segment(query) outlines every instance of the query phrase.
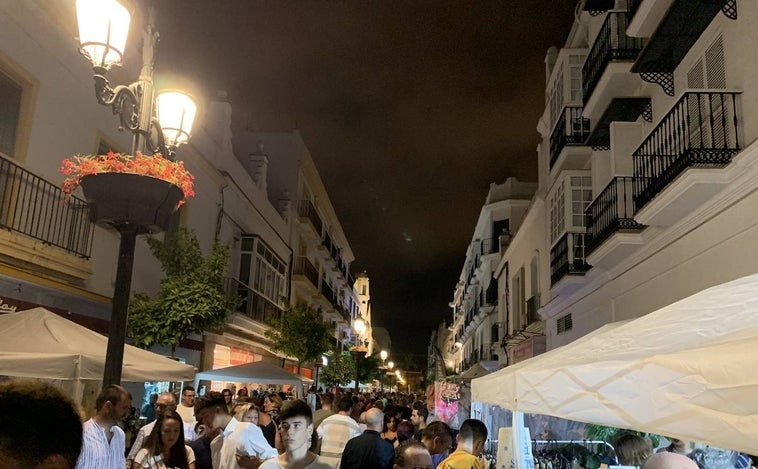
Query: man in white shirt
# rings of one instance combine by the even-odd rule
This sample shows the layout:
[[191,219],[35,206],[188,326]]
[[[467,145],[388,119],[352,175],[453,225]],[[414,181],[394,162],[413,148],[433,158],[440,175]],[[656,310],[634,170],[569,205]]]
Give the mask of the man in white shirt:
[[258,469],[280,469],[289,468],[312,469],[331,469],[331,466],[321,461],[317,455],[309,451],[309,439],[313,433],[312,412],[308,404],[301,400],[288,400],[282,406],[279,414],[281,421],[279,433],[285,449],[283,454],[263,462]]
[[323,420],[317,430],[318,435],[321,440],[320,460],[336,469],[338,465],[347,441],[363,433],[363,430],[355,420],[350,417],[353,403],[351,398],[343,395],[337,402],[336,408],[338,413],[330,416]]
[[177,406],[176,411],[181,417],[184,424],[189,424],[194,428],[195,423],[196,423],[194,407],[196,396],[194,387],[190,386],[185,386],[182,391],[181,403]]
[[123,387],[116,385],[109,385],[103,389],[96,399],[96,414],[83,424],[83,442],[82,449],[76,465],[76,469],[123,469],[125,465],[125,433],[117,424],[128,415],[131,405],[131,395]]
[[237,461],[237,456],[250,456],[262,461],[274,457],[279,453],[269,445],[259,426],[245,422],[240,422],[227,413],[227,409],[224,398],[219,392],[210,392],[198,400],[195,407],[197,419],[209,429],[218,428],[222,433],[211,442],[211,450],[214,469],[241,469]]

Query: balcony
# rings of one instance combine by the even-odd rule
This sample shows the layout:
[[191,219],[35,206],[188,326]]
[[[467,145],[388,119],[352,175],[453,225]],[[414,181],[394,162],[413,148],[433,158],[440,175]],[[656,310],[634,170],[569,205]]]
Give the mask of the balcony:
[[628,73],[631,68],[631,64],[638,56],[644,45],[644,39],[626,36],[628,21],[627,11],[616,11],[608,13],[582,69],[583,97],[583,102],[586,106],[606,70],[611,62],[620,61],[628,61],[629,65],[624,69],[617,72]]
[[480,240],[480,255],[487,255],[499,252],[499,238],[488,238],[490,239]]
[[[613,265],[636,249],[642,242],[639,233],[646,227],[634,220],[634,205],[633,200],[634,178],[626,176],[616,176],[586,209],[587,219],[587,230],[589,237],[587,248],[588,260],[593,266],[606,266]],[[609,243],[606,250],[595,255],[596,251],[612,237],[616,238],[614,243]],[[628,234],[633,236],[614,236]]]
[[[647,224],[669,225],[722,189],[724,183],[714,169],[726,166],[741,149],[739,125],[740,121],[738,92],[722,91],[686,92],[659,123],[633,154],[635,183],[634,188],[635,212],[644,212],[637,218]],[[660,198],[656,196],[665,191],[667,197]],[[676,190],[668,187],[676,184]]]
[[[311,262],[304,256],[296,256],[295,259],[293,271],[293,276],[300,276],[309,282],[313,289],[318,289],[319,281],[319,276],[318,272]],[[295,277],[293,280],[297,280]]]
[[79,280],[87,278],[91,273],[88,264],[92,248],[95,226],[89,219],[89,207],[84,200],[73,197],[65,204],[63,193],[59,187],[39,177],[4,158],[0,158],[0,228],[6,230],[0,234],[0,253],[12,263],[18,261],[21,265],[34,264],[66,280]]
[[316,238],[320,241],[322,237],[323,228],[323,224],[321,219],[317,212],[315,207],[310,200],[300,200],[298,203],[298,216],[301,221],[308,224],[313,228]]
[[322,294],[333,307],[336,304],[334,292],[332,288],[326,281],[326,279],[322,279],[320,291]]
[[551,249],[551,285],[554,286],[562,279],[568,275],[577,276],[583,276],[591,267],[586,261],[586,248],[587,234],[575,232],[566,232]]
[[564,148],[568,145],[584,145],[588,137],[590,120],[582,117],[582,107],[578,106],[566,106],[556,124],[551,134],[550,141],[550,168],[552,169],[556,163]]
[[[728,7],[730,0],[674,0],[655,30],[647,45],[640,55],[632,68],[632,72],[641,74],[643,80],[660,85],[664,92],[670,96],[675,95],[673,76],[674,71],[722,8],[729,18],[736,19],[736,9]],[[635,18],[643,11],[638,8],[633,22],[641,24],[645,21]],[[639,31],[641,27],[634,27]],[[663,4],[667,2],[657,2]]]
[[613,98],[603,114],[597,121],[588,139],[588,144],[595,148],[606,148],[610,149],[610,126],[612,122],[635,122],[641,114],[646,121],[651,121],[651,98],[640,98],[630,97],[628,98]]
[[253,290],[243,283],[236,279],[228,277],[224,279],[224,289],[229,294],[239,296],[242,301],[237,311],[253,320],[258,321],[270,326],[279,326],[283,313],[282,308]]

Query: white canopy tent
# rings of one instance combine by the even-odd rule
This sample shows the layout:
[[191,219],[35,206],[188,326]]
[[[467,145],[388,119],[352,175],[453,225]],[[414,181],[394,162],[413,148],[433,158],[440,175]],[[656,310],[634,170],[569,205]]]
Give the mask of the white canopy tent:
[[563,347],[472,381],[472,400],[500,406],[515,411],[544,414],[580,421],[633,429],[702,442],[755,454],[758,450],[758,379],[755,371],[758,360],[758,274],[711,288],[637,319],[608,326]]
[[302,385],[309,384],[314,381],[303,376],[299,376],[275,365],[260,361],[197,373],[196,380],[203,380],[268,384],[283,384],[290,385],[297,389]]
[[[79,402],[82,397],[82,380],[102,380],[107,344],[106,337],[42,308],[38,308],[0,315],[0,375],[74,382],[72,397]],[[122,381],[179,381],[192,380],[194,373],[194,367],[126,344],[124,353]]]

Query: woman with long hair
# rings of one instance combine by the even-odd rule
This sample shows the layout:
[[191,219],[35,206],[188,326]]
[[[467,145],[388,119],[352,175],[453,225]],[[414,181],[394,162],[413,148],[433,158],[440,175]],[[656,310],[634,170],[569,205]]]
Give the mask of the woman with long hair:
[[166,468],[189,469],[195,469],[195,459],[193,450],[185,445],[183,423],[180,415],[173,410],[166,410],[162,416],[157,419],[155,426],[136,456],[130,469],[161,469]]

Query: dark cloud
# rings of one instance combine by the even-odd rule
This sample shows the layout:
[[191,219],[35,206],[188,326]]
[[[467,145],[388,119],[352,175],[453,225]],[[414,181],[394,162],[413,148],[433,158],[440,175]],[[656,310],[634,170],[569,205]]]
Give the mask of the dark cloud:
[[423,356],[431,329],[452,315],[448,306],[470,237],[490,183],[515,175],[524,180],[536,180],[537,121],[544,108],[544,57],[548,46],[561,46],[570,28],[575,2],[563,0],[436,1],[339,1],[163,0],[157,3],[161,36],[157,67],[184,74],[202,86],[209,97],[218,89],[227,90],[235,111],[236,126],[268,130],[299,128],[312,153],[355,255],[354,271],[369,271],[376,324],[388,328],[396,350]]

